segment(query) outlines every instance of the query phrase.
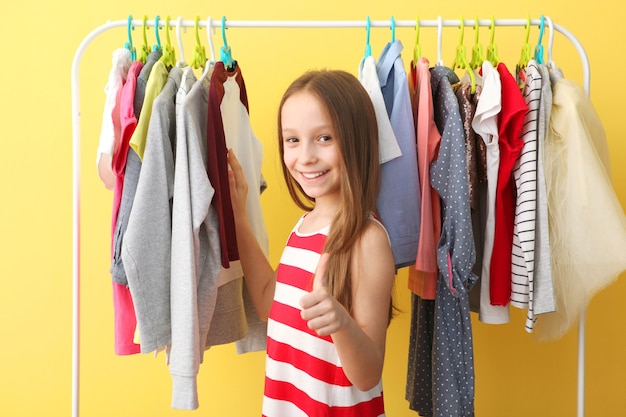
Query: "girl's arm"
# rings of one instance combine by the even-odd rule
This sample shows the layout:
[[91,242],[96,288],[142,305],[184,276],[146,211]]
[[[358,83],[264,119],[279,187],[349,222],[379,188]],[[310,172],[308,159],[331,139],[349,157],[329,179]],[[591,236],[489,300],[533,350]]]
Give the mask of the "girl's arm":
[[308,320],[309,327],[321,335],[331,335],[334,342],[346,376],[359,389],[365,391],[377,385],[381,379],[385,352],[386,331],[388,324],[392,289],[395,275],[395,266],[386,231],[376,223],[372,221],[354,250],[351,268],[353,289],[352,315],[327,292],[325,286],[325,275],[328,253],[322,256],[315,275],[313,291],[301,299],[303,319]]
[[246,214],[246,202],[248,187],[241,167],[233,151],[229,150],[228,155],[230,191],[236,230],[236,235],[238,250],[246,284],[248,290],[257,313],[261,319],[266,320],[269,314],[275,287],[275,272],[264,254],[255,237]]

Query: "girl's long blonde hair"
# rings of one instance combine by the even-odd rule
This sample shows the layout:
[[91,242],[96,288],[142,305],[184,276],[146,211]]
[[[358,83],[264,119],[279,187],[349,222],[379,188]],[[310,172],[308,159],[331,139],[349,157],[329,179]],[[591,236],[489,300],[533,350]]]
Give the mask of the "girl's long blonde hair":
[[[328,290],[350,313],[352,308],[351,265],[352,249],[358,242],[372,213],[376,213],[376,204],[380,181],[378,133],[375,113],[370,97],[359,81],[350,73],[339,70],[308,71],[293,82],[288,88],[283,96],[279,107],[278,120],[278,134],[281,159],[284,155],[281,114],[285,101],[295,93],[306,92],[315,95],[327,110],[336,134],[336,138],[341,156],[341,201],[331,226],[324,250],[330,254],[328,269]],[[314,207],[314,199],[307,196],[283,163],[282,167],[283,175],[292,198],[300,208],[309,211]]]

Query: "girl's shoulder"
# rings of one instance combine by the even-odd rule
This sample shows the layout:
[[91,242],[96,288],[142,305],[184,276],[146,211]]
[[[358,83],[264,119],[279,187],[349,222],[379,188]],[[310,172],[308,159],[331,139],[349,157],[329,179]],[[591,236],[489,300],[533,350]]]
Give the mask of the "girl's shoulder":
[[389,236],[388,232],[381,219],[373,213],[370,213],[368,225],[364,231],[364,238],[366,233],[372,233],[375,235],[371,238],[378,238],[384,237],[389,245],[391,246],[390,236]]

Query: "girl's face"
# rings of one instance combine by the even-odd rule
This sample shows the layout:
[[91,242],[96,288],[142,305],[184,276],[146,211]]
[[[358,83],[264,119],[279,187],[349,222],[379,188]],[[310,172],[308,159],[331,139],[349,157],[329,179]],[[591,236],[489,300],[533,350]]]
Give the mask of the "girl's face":
[[307,92],[300,92],[291,96],[284,102],[281,112],[282,131],[284,150],[283,161],[293,178],[297,181],[308,196],[316,200],[316,205],[326,201],[336,203],[339,199],[341,171],[341,157],[336,133],[326,109],[317,97]]

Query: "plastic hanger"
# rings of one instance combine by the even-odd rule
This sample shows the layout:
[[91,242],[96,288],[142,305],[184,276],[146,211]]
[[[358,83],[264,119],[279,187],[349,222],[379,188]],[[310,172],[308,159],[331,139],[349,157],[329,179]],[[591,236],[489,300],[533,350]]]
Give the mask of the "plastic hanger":
[[164,63],[166,67],[172,67],[176,65],[175,51],[171,44],[169,33],[170,27],[170,16],[168,15],[165,20],[165,26],[164,24],[165,31],[166,41],[163,47],[163,54],[161,58],[162,62]]
[[125,44],[124,47],[131,52],[131,60],[134,61],[137,59],[136,56],[136,50],[133,44],[131,32],[134,28],[132,25],[132,15],[129,15],[127,19],[127,32],[128,40]]
[[437,55],[437,60],[436,65],[439,66],[443,66],[444,62],[442,58],[442,40],[443,24],[443,20],[442,16],[438,16],[437,21],[437,36],[438,40]]
[[544,49],[542,44],[542,40],[544,32],[545,26],[545,20],[544,15],[541,15],[540,19],[539,34],[537,46],[535,48],[534,53],[534,57],[535,61],[539,64],[544,64],[544,58],[543,60],[544,53]]
[[139,60],[144,64],[146,63],[148,55],[150,54],[150,49],[148,45],[146,30],[147,30],[147,15],[144,15],[142,27],[143,41],[143,43],[139,52]]
[[231,49],[228,45],[225,32],[226,30],[226,20],[225,16],[222,16],[221,25],[223,42],[223,46],[220,49],[220,61],[222,61],[227,69],[232,70],[234,66]]
[[159,34],[160,26],[159,21],[160,23],[160,16],[156,14],[155,21],[155,30],[156,44],[152,46],[152,51],[155,52],[155,51],[162,52],[162,48]]
[[416,17],[416,23],[415,27],[416,29],[416,33],[415,44],[413,54],[413,64],[414,66],[418,63],[417,62],[421,56],[421,46],[419,42],[419,38],[420,26],[419,19],[420,18]]
[[366,44],[365,49],[364,58],[371,56],[370,34],[371,28],[371,23],[370,16],[367,16],[366,21]]
[[213,42],[212,37],[213,31],[212,18],[210,15],[207,19],[207,37],[209,45],[210,53],[210,60],[207,61],[203,72],[201,78],[204,78],[208,76],[210,69],[214,66],[215,62],[215,56]]
[[548,45],[548,63],[547,63],[550,69],[555,69],[556,65],[553,60],[552,55],[553,44],[554,38],[554,32],[555,34],[553,23],[551,18],[547,16],[545,18],[548,24],[549,32],[550,30]]
[[495,67],[499,64],[500,61],[498,55],[497,46],[494,42],[495,36],[495,21],[493,15],[491,17],[490,32],[491,30],[490,39],[490,43],[487,49],[486,59]]
[[393,16],[391,16],[390,21],[390,28],[392,36],[391,39],[391,43],[394,43],[395,41],[395,28],[396,30],[395,24],[395,20]]
[[212,22],[212,18],[210,15],[207,19],[207,38],[209,45],[210,56],[210,60],[213,64],[215,61],[215,53],[213,41],[212,36],[213,33],[214,35],[214,30]]
[[194,57],[192,61],[191,66],[195,69],[203,68],[206,64],[207,59],[206,58],[206,54],[205,49],[202,45],[200,41],[199,32],[199,21],[200,19],[198,15],[195,20],[195,32],[196,46],[194,52]]
[[472,55],[471,59],[470,64],[471,69],[477,69],[481,67],[485,59],[484,58],[482,44],[479,43],[479,23],[478,18],[479,17],[475,16],[474,25],[475,36],[474,45],[472,49]]
[[185,61],[184,54],[184,50],[182,40],[181,30],[182,22],[182,16],[178,16],[176,26],[176,31],[178,46],[180,53],[180,59],[177,63],[178,66],[183,67],[187,65]]
[[532,58],[531,52],[531,48],[529,43],[530,29],[530,17],[528,16],[527,18],[525,43],[522,48],[520,58],[516,66],[516,71],[515,71],[518,87],[522,90],[524,89],[526,81],[526,74],[525,74],[528,63]]
[[465,24],[462,16],[460,22],[460,27],[461,33],[459,43],[456,49],[456,54],[453,63],[451,67],[453,70],[457,68],[466,70],[471,80],[471,93],[474,94],[476,89],[476,84],[475,75],[473,71],[469,66],[466,56],[466,51],[465,47],[463,43],[464,38],[464,34]]
[[531,54],[531,50],[529,42],[530,30],[530,18],[531,17],[527,16],[527,23],[525,27],[526,31],[525,42],[522,48],[521,54],[517,66],[518,69],[524,69],[527,65],[532,56]]

